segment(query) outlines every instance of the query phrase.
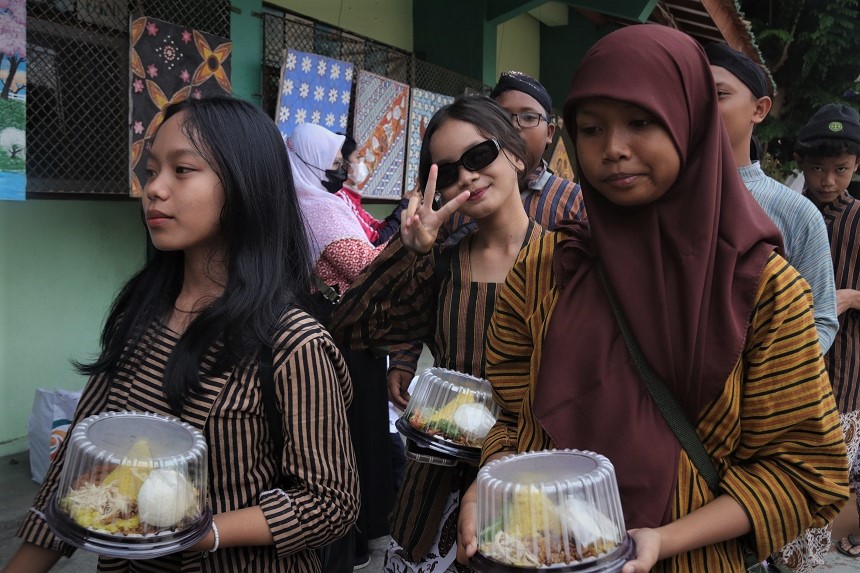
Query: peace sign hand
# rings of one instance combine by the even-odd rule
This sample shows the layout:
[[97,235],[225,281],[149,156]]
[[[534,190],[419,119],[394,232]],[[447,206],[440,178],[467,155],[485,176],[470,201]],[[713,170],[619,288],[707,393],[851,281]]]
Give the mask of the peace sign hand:
[[464,191],[456,197],[442,205],[438,211],[434,211],[432,205],[436,190],[437,167],[434,163],[430,169],[426,186],[422,197],[419,193],[413,193],[407,208],[401,215],[401,240],[406,247],[419,254],[425,254],[429,252],[435,242],[439,230],[442,225],[469,197],[469,191]]

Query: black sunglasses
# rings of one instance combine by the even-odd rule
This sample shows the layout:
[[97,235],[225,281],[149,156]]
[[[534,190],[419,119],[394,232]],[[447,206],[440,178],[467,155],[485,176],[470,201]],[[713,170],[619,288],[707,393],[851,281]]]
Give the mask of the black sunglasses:
[[444,189],[454,184],[459,179],[459,167],[462,166],[470,171],[478,171],[488,166],[498,157],[500,150],[500,145],[495,139],[488,139],[466,150],[456,162],[443,163],[437,165],[437,174],[436,189]]

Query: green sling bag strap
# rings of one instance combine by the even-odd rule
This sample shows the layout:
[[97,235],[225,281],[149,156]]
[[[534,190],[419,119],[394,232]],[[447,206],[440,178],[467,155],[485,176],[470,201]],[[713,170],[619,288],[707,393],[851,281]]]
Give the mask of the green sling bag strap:
[[[715,497],[722,493],[720,487],[721,478],[717,469],[688,418],[673,394],[648,364],[631,332],[623,314],[612,291],[602,265],[598,263],[597,268],[600,280],[606,292],[618,325],[637,371],[656,406],[692,462],[705,480]],[[769,557],[766,567],[758,558],[746,540],[741,539],[741,546],[744,558],[744,564],[748,573],[764,573],[775,570],[781,573],[793,573],[793,570],[783,565],[774,563]]]

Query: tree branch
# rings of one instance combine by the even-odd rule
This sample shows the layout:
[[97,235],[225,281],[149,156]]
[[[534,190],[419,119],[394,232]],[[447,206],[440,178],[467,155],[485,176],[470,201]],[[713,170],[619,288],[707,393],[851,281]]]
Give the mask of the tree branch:
[[[789,54],[789,50],[793,42],[792,40],[784,44],[780,57],[775,63],[770,66],[771,73],[775,75],[782,66],[784,65],[788,58]],[[794,38],[803,8],[802,4],[800,8],[797,12],[794,19],[791,30],[791,37]]]

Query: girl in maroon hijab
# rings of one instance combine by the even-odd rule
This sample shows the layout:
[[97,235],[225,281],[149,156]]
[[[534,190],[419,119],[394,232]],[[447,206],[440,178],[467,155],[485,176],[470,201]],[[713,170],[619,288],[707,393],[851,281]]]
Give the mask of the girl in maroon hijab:
[[[822,524],[835,517],[847,498],[846,455],[835,404],[820,354],[809,286],[780,255],[782,237],[739,180],[728,138],[721,123],[713,81],[704,52],[690,37],[667,27],[640,24],[617,31],[596,42],[579,67],[564,108],[564,122],[575,144],[589,224],[570,223],[525,249],[499,294],[487,341],[487,373],[503,413],[484,444],[482,463],[510,453],[553,448],[579,448],[604,454],[615,464],[627,526],[637,542],[637,558],[625,565],[624,573],[656,571],[744,571],[740,540],[744,535],[762,560],[811,524]],[[655,406],[633,364],[596,270],[601,266],[647,362],[676,397],[721,475],[721,494],[715,498]],[[476,552],[474,490],[463,497],[460,521],[461,560]]]

